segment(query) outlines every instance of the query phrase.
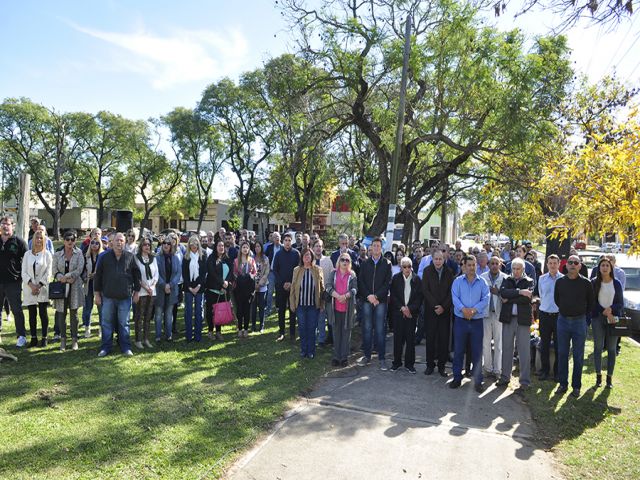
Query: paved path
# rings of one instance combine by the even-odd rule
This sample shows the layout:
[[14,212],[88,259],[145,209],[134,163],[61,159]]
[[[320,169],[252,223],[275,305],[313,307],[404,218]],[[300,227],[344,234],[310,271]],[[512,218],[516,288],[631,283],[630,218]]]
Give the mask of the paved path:
[[[440,375],[424,376],[424,363],[416,365],[419,373],[413,376],[403,369],[396,372],[381,372],[375,360],[365,368],[354,367],[329,372],[307,399],[302,399],[270,435],[238,461],[228,473],[230,480],[261,480],[266,479],[297,480],[456,479],[544,479],[561,478],[550,455],[534,446],[535,434],[528,409],[511,390],[496,389],[492,384],[482,395],[476,393],[470,380],[465,380],[460,389],[451,390]],[[417,349],[418,362],[423,362],[424,344]]]

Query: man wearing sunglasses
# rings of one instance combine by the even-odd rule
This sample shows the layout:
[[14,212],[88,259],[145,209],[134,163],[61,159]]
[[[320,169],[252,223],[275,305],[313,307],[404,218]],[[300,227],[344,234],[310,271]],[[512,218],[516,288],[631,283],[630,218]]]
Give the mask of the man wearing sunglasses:
[[555,394],[564,394],[568,389],[568,361],[570,345],[573,351],[572,395],[577,399],[580,395],[582,370],[584,361],[584,352],[587,329],[586,317],[587,312],[591,312],[595,299],[593,289],[590,281],[580,274],[581,262],[579,255],[571,255],[566,264],[567,274],[563,277],[556,280],[554,292],[554,300],[559,310],[557,322],[558,354],[558,369],[559,385]]

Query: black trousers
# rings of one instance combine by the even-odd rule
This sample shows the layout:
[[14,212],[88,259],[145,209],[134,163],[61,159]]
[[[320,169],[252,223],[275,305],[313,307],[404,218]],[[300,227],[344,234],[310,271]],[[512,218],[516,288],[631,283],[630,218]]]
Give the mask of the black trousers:
[[558,351],[557,328],[557,322],[558,314],[539,311],[540,329],[540,346],[541,368],[541,373],[549,375],[551,373],[550,360],[550,344],[552,337],[554,341],[555,362],[554,360],[553,373],[554,377],[557,376],[558,370]]
[[425,307],[425,316],[424,325],[426,341],[426,361],[427,367],[435,368],[437,364],[439,370],[444,370],[449,357],[450,316],[450,311],[444,311],[442,315],[437,315],[431,307]]
[[405,368],[413,368],[415,361],[415,340],[416,318],[405,318],[401,312],[394,310],[391,315],[394,327],[393,337],[394,339],[394,356],[393,365],[398,367],[402,365],[402,361],[403,347],[405,351],[404,364]]
[[37,316],[39,313],[42,329],[42,338],[46,338],[48,333],[48,313],[47,309],[50,303],[47,302],[41,302],[36,305],[28,305],[30,331],[31,337],[37,337]]
[[276,302],[278,309],[279,333],[281,336],[285,335],[286,324],[285,317],[286,312],[289,311],[289,328],[291,337],[295,339],[296,323],[296,313],[289,310],[289,291],[284,290],[281,286],[276,286]]
[[[208,329],[209,332],[213,332],[214,328],[214,322],[213,305],[222,301],[225,301],[226,296],[221,295],[211,292],[207,289],[205,292],[205,317],[207,321]],[[216,325],[215,328],[216,333],[221,333],[222,325]]]
[[237,310],[237,316],[238,330],[248,330],[251,316],[251,306],[253,299],[253,295],[247,295],[247,292],[240,292],[236,291],[235,295]]

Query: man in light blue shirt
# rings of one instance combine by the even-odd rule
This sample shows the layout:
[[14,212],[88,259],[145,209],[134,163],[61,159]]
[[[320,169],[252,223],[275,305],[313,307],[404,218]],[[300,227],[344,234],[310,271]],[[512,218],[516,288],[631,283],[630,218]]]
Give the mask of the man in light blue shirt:
[[547,258],[547,267],[548,273],[543,274],[540,278],[536,287],[540,299],[539,312],[541,369],[538,375],[540,380],[548,380],[551,369],[549,356],[551,339],[553,336],[555,357],[553,369],[554,379],[557,380],[558,362],[557,322],[559,309],[555,302],[554,297],[555,284],[558,279],[565,275],[559,272],[560,260],[557,255],[553,254]]
[[490,300],[490,292],[488,284],[476,274],[476,258],[471,255],[464,258],[462,266],[463,274],[454,280],[452,287],[452,300],[454,307],[454,319],[453,336],[454,342],[453,379],[449,386],[453,388],[461,387],[462,377],[462,366],[468,338],[471,344],[473,375],[475,383],[475,390],[480,394],[483,390],[482,379],[483,381],[482,366],[483,319]]

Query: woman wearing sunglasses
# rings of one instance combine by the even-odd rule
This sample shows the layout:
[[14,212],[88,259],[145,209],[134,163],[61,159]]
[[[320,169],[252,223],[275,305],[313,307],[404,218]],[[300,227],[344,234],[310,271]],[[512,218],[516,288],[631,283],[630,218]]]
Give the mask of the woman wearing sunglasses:
[[73,350],[78,350],[78,309],[84,302],[83,282],[81,276],[84,269],[84,257],[80,249],[76,247],[76,232],[72,230],[64,233],[64,248],[54,253],[52,271],[54,279],[65,285],[65,298],[55,300],[56,319],[60,332],[60,350],[65,352],[67,335],[66,326],[66,319],[67,311],[70,311],[70,324]]
[[332,328],[334,349],[332,362],[332,366],[339,366],[346,367],[348,363],[348,357],[350,349],[351,333],[356,315],[357,278],[355,273],[352,269],[350,253],[342,253],[337,263],[337,269],[332,271],[328,276],[326,284],[326,292],[331,298],[331,303],[325,306],[327,313],[327,319]]
[[[83,323],[85,330],[84,334],[85,338],[89,338],[91,334],[91,316],[94,303],[94,298],[93,279],[96,269],[98,256],[104,251],[102,242],[100,236],[101,232],[94,234],[93,232],[85,255],[84,284],[84,303],[82,315]],[[102,305],[98,307],[99,320],[101,317]]]
[[138,303],[134,312],[135,344],[137,348],[141,349],[145,347],[150,348],[154,347],[149,340],[150,324],[154,314],[154,310],[156,293],[156,286],[159,277],[158,268],[155,255],[152,251],[152,238],[142,237],[139,244],[135,258],[137,266],[141,274],[141,285]]

